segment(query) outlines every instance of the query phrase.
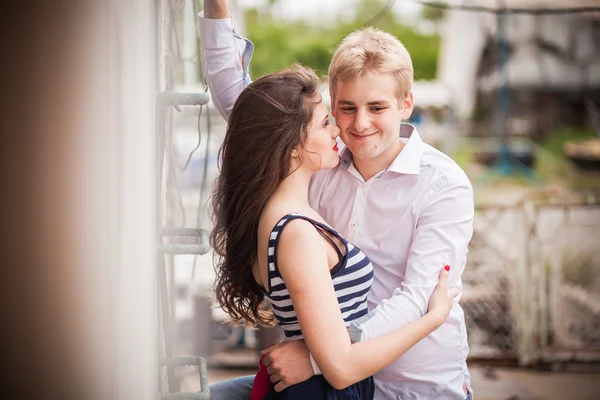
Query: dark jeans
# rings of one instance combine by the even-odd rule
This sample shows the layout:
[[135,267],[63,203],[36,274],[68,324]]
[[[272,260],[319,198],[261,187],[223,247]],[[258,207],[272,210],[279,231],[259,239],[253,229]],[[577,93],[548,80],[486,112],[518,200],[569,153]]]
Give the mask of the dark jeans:
[[[254,375],[249,375],[217,383],[210,386],[211,396],[212,400],[250,400],[254,379]],[[465,400],[473,400],[472,394],[469,390]]]
[[325,379],[322,375],[316,375],[304,382],[289,387],[281,392],[277,392],[272,388],[264,400],[360,400],[373,400],[375,387],[372,377],[356,383],[342,390],[338,390],[332,387]]
[[211,400],[248,400],[251,398],[251,394],[255,375],[251,375],[247,376],[244,376],[210,385]]

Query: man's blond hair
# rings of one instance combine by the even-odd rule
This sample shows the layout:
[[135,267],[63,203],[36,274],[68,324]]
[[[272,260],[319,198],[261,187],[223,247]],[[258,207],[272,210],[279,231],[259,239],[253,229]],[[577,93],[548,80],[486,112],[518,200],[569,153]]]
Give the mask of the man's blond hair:
[[341,44],[334,53],[328,72],[330,91],[332,98],[335,99],[338,82],[349,80],[366,72],[376,72],[382,74],[388,73],[394,77],[396,84],[396,94],[399,99],[404,99],[412,87],[413,77],[413,67],[411,58],[406,48],[397,38],[390,34],[372,27],[368,27],[349,34],[343,39]]

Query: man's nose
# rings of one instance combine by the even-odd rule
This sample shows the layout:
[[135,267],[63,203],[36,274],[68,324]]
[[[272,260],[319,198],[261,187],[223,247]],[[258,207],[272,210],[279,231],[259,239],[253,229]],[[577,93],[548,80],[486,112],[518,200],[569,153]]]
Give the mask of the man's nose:
[[331,136],[335,139],[339,136],[341,131],[339,127],[334,123],[332,123]]
[[357,111],[354,123],[354,128],[359,132],[360,132],[364,131],[370,127],[371,123],[368,113],[365,111],[359,111],[361,110]]

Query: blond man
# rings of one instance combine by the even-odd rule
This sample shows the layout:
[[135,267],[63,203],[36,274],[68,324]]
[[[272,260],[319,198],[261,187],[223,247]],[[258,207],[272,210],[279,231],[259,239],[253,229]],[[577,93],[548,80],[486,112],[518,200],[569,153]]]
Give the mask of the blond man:
[[[334,228],[364,251],[372,260],[375,277],[369,296],[369,315],[348,327],[353,340],[358,341],[380,337],[421,317],[426,312],[429,299],[438,281],[439,269],[447,264],[452,266],[450,279],[456,288],[462,289],[461,276],[466,263],[467,247],[472,235],[474,208],[472,187],[466,175],[450,158],[423,142],[415,128],[402,122],[410,117],[413,107],[413,67],[409,53],[398,38],[370,27],[348,35],[334,54],[329,70],[331,112],[341,131],[340,164],[335,168],[317,173],[311,183],[309,199],[312,207]],[[466,362],[468,351],[464,315],[457,299],[449,317],[441,327],[416,345],[403,356],[375,375],[376,399],[471,399],[470,376]],[[226,120],[238,95],[250,81],[247,70],[253,49],[253,44],[235,33],[225,0],[205,0],[204,14],[200,13],[202,52],[213,103]],[[265,352],[269,373],[277,391],[305,380],[320,372],[302,341],[289,341],[270,348]],[[213,400],[249,399],[253,377],[245,377],[211,386]]]

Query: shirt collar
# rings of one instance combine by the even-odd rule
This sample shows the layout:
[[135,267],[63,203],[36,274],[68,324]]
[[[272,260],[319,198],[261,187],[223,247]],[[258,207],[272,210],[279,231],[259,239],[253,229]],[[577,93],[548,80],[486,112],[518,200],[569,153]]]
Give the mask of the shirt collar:
[[413,125],[404,123],[405,124],[401,124],[400,137],[404,144],[404,147],[387,170],[405,174],[411,174],[418,175],[420,172],[421,159],[424,151],[423,142],[415,127]]
[[[421,159],[424,149],[422,140],[416,129],[412,124],[402,123],[400,130],[400,137],[405,146],[394,160],[387,170],[403,174],[410,174],[419,175]],[[352,165],[352,154],[349,148],[346,147],[340,156],[341,166],[347,169]]]

